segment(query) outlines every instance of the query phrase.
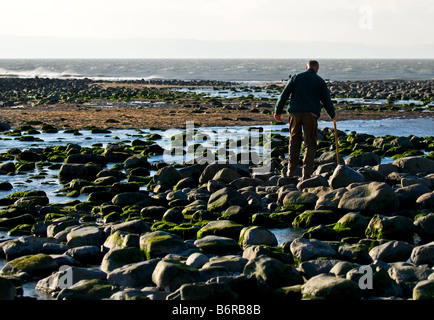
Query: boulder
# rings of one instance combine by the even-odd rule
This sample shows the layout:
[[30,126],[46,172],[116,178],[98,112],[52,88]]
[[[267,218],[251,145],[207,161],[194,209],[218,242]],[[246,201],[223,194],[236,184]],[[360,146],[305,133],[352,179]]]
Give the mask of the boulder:
[[84,227],[78,227],[74,228],[68,233],[67,238],[67,244],[69,248],[77,247],[82,246],[100,246],[104,243],[104,239],[103,230],[97,227],[93,226],[86,226]]
[[116,195],[112,198],[111,202],[115,205],[122,207],[129,205],[135,205],[135,204],[143,206],[143,207],[151,205],[155,203],[155,199],[154,201],[149,195],[144,192],[124,192],[126,193],[121,193]]
[[339,232],[343,235],[348,236],[364,237],[366,229],[369,223],[368,219],[362,215],[354,212],[350,212],[341,217],[336,223],[333,228],[335,231]]
[[380,260],[388,263],[391,262],[407,261],[409,259],[413,249],[413,246],[407,242],[401,241],[392,240],[378,246],[373,247],[369,252],[370,257],[374,260]]
[[422,209],[430,209],[434,208],[434,192],[430,192],[422,195],[416,200],[416,204],[417,208]]
[[286,286],[301,284],[303,283],[303,279],[301,273],[293,266],[282,262],[276,259],[266,256],[260,256],[249,261],[245,266],[243,273],[248,276],[253,276],[257,281],[261,285],[274,289]]
[[195,241],[194,245],[198,247],[203,253],[208,254],[226,254],[237,253],[241,251],[240,247],[235,239],[225,237],[212,235],[209,235]]
[[360,173],[347,166],[343,165],[338,165],[340,166],[337,166],[329,180],[329,185],[334,189],[336,189],[349,186],[352,183],[363,182],[364,180],[364,176]]
[[291,242],[290,247],[291,252],[298,260],[302,261],[306,261],[316,259],[320,257],[333,257],[337,256],[337,252],[327,243],[319,240],[314,239],[296,238]]
[[58,266],[54,259],[48,255],[40,253],[39,254],[23,256],[12,260],[6,263],[0,272],[1,275],[15,275],[19,273],[24,272],[28,273],[31,277],[43,277],[47,276],[57,269]]
[[373,239],[379,239],[400,240],[405,241],[411,243],[413,242],[414,228],[413,221],[407,217],[401,216],[395,216],[389,217],[382,215],[375,214],[370,221],[368,226],[365,232],[366,237]]
[[150,229],[149,227],[143,220],[139,219],[134,219],[136,220],[132,220],[116,224],[109,226],[103,231],[108,232],[111,234],[115,233],[117,231],[127,232],[135,234],[141,234],[151,230]]
[[117,287],[112,286],[105,281],[96,279],[90,280],[82,280],[67,288],[62,289],[57,297],[57,300],[100,300],[108,298],[115,292],[117,291]]
[[348,157],[345,161],[345,164],[349,166],[356,167],[373,166],[381,164],[381,157],[374,153],[368,152],[366,153],[365,153]]
[[143,287],[152,284],[152,275],[158,262],[162,259],[159,258],[128,264],[115,269],[108,273],[107,278],[108,283],[119,286],[128,287]]
[[394,280],[401,288],[405,296],[411,297],[410,291],[414,286],[416,282],[427,280],[429,276],[433,273],[433,270],[429,269],[426,265],[416,266],[414,264],[406,262],[398,262],[392,264],[388,271],[390,278]]
[[434,160],[422,157],[414,156],[409,157],[405,157],[396,160],[392,163],[397,166],[400,172],[411,173],[409,174],[428,173],[434,173]]
[[430,189],[427,185],[423,184],[414,184],[407,186],[399,188],[395,191],[395,192],[399,200],[400,206],[403,207],[407,207],[414,208],[417,199],[424,194],[429,193],[432,191]]
[[413,300],[431,300],[431,302],[434,298],[434,280],[425,280],[417,283],[413,290],[413,294],[412,296]]
[[300,190],[302,190],[306,188],[314,188],[322,186],[328,187],[329,186],[328,181],[327,179],[320,175],[317,175],[299,182],[297,185],[297,189]]
[[391,212],[397,209],[399,205],[399,201],[397,196],[389,184],[378,182],[372,182],[370,183],[361,185],[348,190],[342,197],[339,202],[338,208],[344,210],[361,212],[365,214],[371,215],[378,212],[384,213]]
[[431,267],[434,266],[434,241],[429,243],[415,247],[412,251],[411,256],[411,261],[417,265],[427,264]]
[[321,299],[326,300],[359,300],[361,297],[361,293],[359,288],[356,282],[349,280],[325,274],[320,274],[311,278],[303,285],[302,290],[302,294],[304,299],[309,298]]
[[143,255],[139,248],[135,247],[129,247],[127,248],[113,249],[104,255],[102,262],[100,267],[103,272],[108,273],[113,270],[122,266],[138,262],[142,262],[144,259]]
[[287,193],[283,199],[283,204],[284,206],[296,204],[302,204],[312,208],[314,207],[318,199],[318,196],[312,193],[307,192],[295,191],[291,191]]
[[217,173],[218,172],[223,169],[228,168],[235,171],[238,171],[236,166],[234,165],[229,164],[211,163],[212,164],[207,165],[201,174],[199,178],[199,184],[203,184],[206,183],[214,177]]
[[434,213],[430,213],[426,215],[419,218],[414,222],[415,230],[416,232],[423,241],[427,242],[434,241]]
[[237,296],[230,288],[226,283],[211,283],[199,282],[197,283],[187,283],[182,285],[179,290],[181,300],[200,300],[217,301],[221,300],[230,301],[235,301],[237,298]]
[[317,260],[313,260],[302,262],[299,267],[299,269],[307,279],[322,273],[327,273],[331,272],[332,268],[339,263],[343,263],[342,262],[341,260],[327,259],[319,259]]
[[293,226],[299,228],[308,228],[322,224],[326,224],[325,225],[333,223],[338,219],[338,215],[334,211],[328,210],[305,210],[304,212],[296,216],[293,222]]
[[76,247],[69,249],[65,252],[65,255],[72,257],[78,264],[87,265],[100,264],[103,256],[100,246],[93,246],[89,245],[91,246],[82,246]]
[[67,266],[65,265],[60,267],[58,271],[54,273],[49,276],[38,281],[36,285],[36,290],[52,294],[56,293],[69,286],[71,286],[82,280],[93,280],[91,279],[105,280],[107,275],[103,271],[92,268],[88,268],[72,266]]
[[28,236],[23,236],[18,238],[5,241],[0,243],[0,251],[9,258],[13,258],[25,255],[35,254],[40,253],[45,243],[58,243],[58,240],[53,238],[37,237],[33,235]]
[[101,169],[98,165],[84,164],[77,164],[69,163],[67,164],[63,164],[61,167],[58,175],[60,179],[66,181],[70,181],[74,179],[80,179],[95,180],[96,176]]
[[176,260],[170,259],[164,259],[159,261],[156,266],[152,275],[152,280],[155,284],[160,290],[173,291],[177,290],[182,285],[186,283],[193,283],[199,281],[200,277],[199,271],[195,268],[184,264]]
[[145,254],[148,260],[159,257],[163,257],[170,253],[178,253],[187,250],[187,247],[183,240],[180,236],[168,232],[162,231],[155,231],[143,234],[140,238],[140,248]]
[[246,264],[247,264],[248,260],[238,255],[226,255],[222,256],[218,256],[210,258],[208,262],[207,262],[202,266],[202,270],[210,268],[221,267],[222,267],[228,270],[230,274],[238,273],[242,273]]
[[158,170],[154,176],[149,184],[151,186],[156,186],[152,189],[156,194],[170,189],[174,187],[183,177],[173,166],[167,166]]
[[317,210],[333,210],[333,211],[337,210],[339,203],[340,200],[343,195],[343,194],[347,192],[347,189],[342,187],[337,189],[326,192],[320,195],[316,203],[315,208]]
[[231,187],[224,187],[211,194],[210,198],[209,198],[207,206],[207,210],[214,212],[221,212],[225,210],[231,206],[238,205],[243,207],[248,205],[246,198],[240,193],[235,190]]
[[240,233],[243,228],[243,225],[229,220],[217,220],[215,221],[211,221],[201,228],[197,233],[197,238],[199,239],[204,237],[208,235],[215,235],[219,236],[228,237],[237,240],[239,239]]
[[277,246],[278,244],[277,240],[275,236],[272,232],[267,229],[257,226],[252,227],[244,228],[241,232],[239,236],[239,243],[245,250],[249,246],[256,245]]
[[186,265],[194,267],[199,269],[209,261],[209,257],[204,254],[199,252],[194,252],[196,253],[193,253],[188,257],[186,261]]
[[136,154],[127,158],[123,163],[125,169],[131,169],[141,167],[149,168],[151,166],[150,165],[146,157],[141,154]]
[[242,177],[236,170],[229,168],[223,168],[216,173],[212,179],[213,180],[218,181],[224,183],[229,183],[237,179]]

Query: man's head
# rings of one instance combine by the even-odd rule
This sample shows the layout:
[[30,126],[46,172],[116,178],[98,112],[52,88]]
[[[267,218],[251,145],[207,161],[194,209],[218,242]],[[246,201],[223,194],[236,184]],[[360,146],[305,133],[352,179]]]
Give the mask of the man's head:
[[314,60],[309,60],[306,67],[306,70],[310,68],[311,68],[317,73],[319,68],[319,64],[318,61]]

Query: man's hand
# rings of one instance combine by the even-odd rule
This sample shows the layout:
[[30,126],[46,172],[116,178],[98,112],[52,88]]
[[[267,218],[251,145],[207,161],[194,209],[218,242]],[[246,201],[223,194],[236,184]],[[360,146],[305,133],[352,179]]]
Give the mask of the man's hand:
[[277,121],[281,121],[281,114],[274,114],[274,119]]

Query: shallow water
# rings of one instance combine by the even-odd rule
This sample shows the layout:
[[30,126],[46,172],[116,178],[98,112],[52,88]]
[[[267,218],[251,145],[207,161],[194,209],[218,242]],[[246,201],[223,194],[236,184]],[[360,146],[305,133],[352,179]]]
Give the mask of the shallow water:
[[[91,147],[96,144],[104,148],[110,143],[122,142],[129,145],[132,140],[145,138],[144,136],[150,133],[158,133],[163,137],[156,141],[164,150],[171,149],[171,137],[185,131],[180,129],[171,129],[166,131],[145,129],[139,130],[116,129],[107,134],[93,134],[88,130],[79,131],[82,135],[78,136],[60,131],[56,133],[42,133],[34,136],[42,140],[37,142],[28,142],[15,140],[16,137],[0,136],[0,153],[4,153],[13,148],[24,150],[31,148],[40,148],[51,147],[71,143],[78,144],[82,147]],[[338,130],[371,134],[375,136],[383,136],[387,135],[402,136],[414,135],[421,137],[434,135],[434,118],[420,118],[418,119],[395,119],[338,121]],[[44,167],[28,172],[11,176],[0,176],[0,181],[9,181],[15,187],[9,191],[0,191],[0,198],[6,197],[10,193],[29,190],[44,190],[47,194],[51,203],[64,203],[75,199],[55,194],[62,186],[57,178],[58,170],[51,170]],[[249,136],[249,126],[231,127],[193,127],[195,138],[191,143],[203,143],[204,147],[216,149],[212,145],[215,140],[221,143],[228,141],[235,141]],[[152,163],[164,161],[168,163],[180,163],[193,159],[194,155],[188,153],[184,155],[160,155],[148,159]],[[288,136],[287,124],[282,125],[272,125],[260,126],[266,131]],[[319,129],[333,126],[331,121],[319,121]],[[87,200],[87,195],[81,195],[78,200],[83,201]],[[382,158],[383,163],[391,162],[391,158]],[[228,151],[243,150],[239,147],[230,149]],[[109,168],[114,164],[108,164],[105,168]]]

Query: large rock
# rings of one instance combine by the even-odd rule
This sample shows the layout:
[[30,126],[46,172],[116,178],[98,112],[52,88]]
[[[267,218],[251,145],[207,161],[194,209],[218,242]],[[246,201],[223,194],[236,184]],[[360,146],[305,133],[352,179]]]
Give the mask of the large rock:
[[96,279],[90,280],[82,280],[71,286],[66,288],[62,289],[57,297],[57,300],[100,300],[108,298],[115,292],[117,291],[117,287],[109,284],[105,281],[100,280]]
[[246,198],[240,193],[235,190],[231,187],[225,187],[213,193],[210,197],[208,201],[207,208],[210,211],[221,212],[225,210],[231,206],[238,205],[243,207],[248,205]]
[[277,239],[273,233],[267,229],[257,226],[245,228],[241,231],[239,238],[239,243],[244,249],[250,246],[254,245],[258,245],[277,246],[278,242]]
[[396,190],[395,192],[399,200],[400,206],[403,207],[407,207],[414,208],[416,203],[417,199],[424,194],[429,193],[431,192],[430,188],[426,185],[421,183],[419,184],[415,184],[403,187]]
[[340,200],[343,195],[343,194],[347,192],[347,189],[342,187],[342,188],[335,189],[328,192],[322,193],[319,197],[316,203],[315,208],[317,210],[337,210],[339,203]]
[[76,164],[68,163],[62,165],[58,174],[60,179],[66,181],[70,181],[74,179],[81,179],[94,180],[101,169],[98,165],[84,164]]
[[283,199],[283,204],[284,206],[288,205],[299,204],[307,205],[309,207],[313,208],[318,200],[318,196],[312,193],[307,192],[295,191],[291,191],[287,193]]
[[104,243],[104,239],[103,230],[97,227],[93,226],[86,226],[84,227],[79,227],[75,228],[70,232],[68,233],[67,238],[67,244],[70,248],[82,246],[100,246]]
[[337,208],[345,210],[361,212],[369,215],[379,212],[384,213],[391,212],[397,209],[399,205],[399,201],[397,196],[393,190],[388,184],[379,182],[371,182],[371,183],[358,186],[347,191],[342,197]]
[[296,238],[291,242],[290,247],[291,252],[298,260],[302,261],[306,261],[315,259],[321,257],[336,257],[337,253],[328,243],[318,240],[314,239]]
[[129,205],[140,205],[144,207],[154,204],[156,202],[149,195],[143,192],[124,192],[126,193],[121,193],[114,196],[111,201],[115,205],[122,207]]
[[100,267],[102,271],[107,273],[128,264],[140,262],[144,260],[143,255],[139,248],[133,247],[127,247],[129,248],[113,249],[109,251],[109,252],[105,254],[102,260],[101,267]]
[[361,298],[361,293],[359,288],[356,282],[349,280],[324,274],[320,274],[309,279],[303,286],[302,289],[303,298],[312,298],[328,300],[357,300]]
[[180,172],[177,171],[174,167],[170,166],[166,166],[158,170],[156,174],[153,177],[149,185],[154,186],[153,191],[156,193],[162,192],[170,189],[174,187],[183,177]]
[[42,248],[45,243],[52,243],[56,244],[60,242],[54,238],[48,237],[49,238],[41,237],[37,237],[33,235],[28,236],[23,236],[18,238],[5,241],[0,244],[0,249],[3,253],[5,255],[9,258],[13,258],[25,255],[36,254],[41,252]]
[[365,233],[368,238],[375,239],[379,239],[400,240],[413,243],[414,227],[412,220],[406,217],[402,216],[395,216],[389,217],[382,215],[375,214],[370,221]]
[[249,261],[246,265],[244,269],[244,274],[248,276],[250,275],[255,277],[256,279],[261,285],[275,289],[281,287],[294,285],[303,283],[303,279],[301,273],[292,266],[284,263],[276,259],[270,257],[264,256],[260,256]]
[[107,278],[108,283],[113,284],[118,286],[129,287],[143,287],[152,284],[152,274],[157,264],[160,260],[162,259],[159,258],[125,265],[114,270],[108,273]]
[[164,259],[158,262],[152,275],[152,280],[156,285],[159,289],[173,292],[186,283],[193,283],[199,281],[200,277],[199,271],[195,268],[184,264],[176,260],[168,259]]
[[366,229],[369,223],[368,219],[362,215],[354,212],[350,212],[341,217],[336,223],[333,228],[336,231],[346,235],[351,236],[364,237]]
[[242,273],[246,264],[247,264],[248,260],[238,255],[226,255],[222,256],[218,256],[210,258],[210,260],[203,265],[201,270],[204,270],[209,268],[220,267],[226,268],[230,273]]
[[423,280],[425,281],[418,282],[416,286],[414,287],[412,296],[413,300],[431,300],[431,302],[434,298],[434,280]]
[[71,266],[61,266],[58,271],[54,273],[49,276],[38,281],[36,285],[36,290],[44,292],[51,294],[58,292],[67,287],[73,285],[82,280],[93,280],[91,279],[105,280],[107,275],[103,271],[92,268],[87,268]]
[[229,183],[237,179],[242,177],[236,170],[236,169],[227,168],[223,168],[216,173],[212,179],[213,180],[218,181],[224,183]]
[[400,172],[404,172],[413,174],[424,173],[434,173],[434,160],[422,157],[413,156],[411,157],[405,157],[396,160],[392,163],[398,167]]
[[381,162],[381,157],[374,153],[369,152],[365,153],[348,157],[345,161],[345,164],[350,166],[357,167],[372,166],[379,165]]
[[184,251],[187,249],[187,245],[186,245],[181,237],[177,235],[168,232],[162,231],[155,231],[153,232],[149,232],[145,234],[140,237],[140,248],[145,254],[148,260],[153,258],[162,257],[170,253],[176,253]]
[[414,222],[415,228],[416,233],[419,235],[422,240],[426,242],[434,240],[434,213],[430,213],[429,215],[423,216],[419,218]]
[[40,253],[41,254],[29,255],[17,258],[6,263],[0,272],[1,275],[14,275],[18,273],[25,272],[31,276],[38,277],[44,277],[50,274],[58,268],[58,266],[54,259],[48,255]]
[[407,261],[411,254],[413,249],[412,245],[406,242],[402,241],[398,241],[392,240],[394,241],[389,241],[381,245],[373,247],[369,252],[370,257],[374,260],[380,260],[386,262],[392,262]]
[[411,261],[417,265],[427,264],[432,267],[433,265],[434,267],[434,242],[431,242],[426,244],[418,246],[414,248],[411,254]]
[[208,235],[215,235],[219,236],[228,237],[237,240],[239,239],[240,233],[243,228],[243,225],[229,220],[218,220],[214,221],[211,221],[200,229],[197,234],[198,239],[202,238]]
[[343,165],[338,165],[334,171],[332,175],[329,180],[329,185],[334,189],[343,188],[341,187],[346,187],[352,183],[363,182],[364,180],[364,176],[360,173],[347,166]]
[[234,239],[225,237],[212,235],[208,235],[203,238],[199,239],[194,242],[194,245],[198,247],[200,250],[206,254],[225,254],[238,253],[241,249],[237,242]]
[[434,192],[430,192],[422,195],[416,200],[416,204],[417,208],[422,209],[430,209],[434,208]]

